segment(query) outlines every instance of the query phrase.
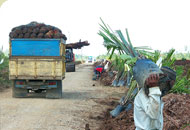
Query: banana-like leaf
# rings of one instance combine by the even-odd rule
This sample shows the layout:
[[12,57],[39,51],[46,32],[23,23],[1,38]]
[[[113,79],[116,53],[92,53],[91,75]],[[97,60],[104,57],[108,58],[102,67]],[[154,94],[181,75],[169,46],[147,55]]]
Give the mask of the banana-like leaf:
[[126,63],[132,67],[132,65],[133,67],[137,60],[137,57],[136,57],[132,58],[132,59],[127,61]]
[[113,55],[116,48],[113,48],[110,56],[109,59],[111,59]]
[[125,97],[124,98],[123,102],[121,102],[121,105],[124,105],[129,101],[133,100],[136,95],[137,94],[133,94],[133,92],[136,88],[137,86],[137,82],[134,80],[132,80],[131,83],[131,85],[128,91],[127,92]]
[[152,50],[150,47],[146,46],[137,46],[139,47],[134,47],[135,50]]
[[164,59],[162,64],[164,65],[162,66],[167,66],[172,68],[172,66],[174,63],[176,59],[175,60],[175,56],[174,58],[173,55],[175,51],[175,49],[171,49],[167,54],[165,58]]
[[[135,56],[128,43],[125,39],[122,33],[121,30],[118,30],[116,31],[122,41],[123,42],[121,45],[123,48],[126,48],[127,52],[128,52],[128,55],[134,56],[133,57]],[[123,43],[125,43],[123,44]]]
[[126,28],[126,33],[130,47],[132,50],[135,56],[139,56],[138,55],[133,46],[130,39],[129,34],[127,29]]
[[123,60],[131,60],[133,58],[130,56],[125,54],[121,54],[123,55],[120,55],[120,58]]
[[103,37],[103,38],[106,43],[110,43],[114,44],[114,42],[106,35],[101,31],[100,30],[98,34]]

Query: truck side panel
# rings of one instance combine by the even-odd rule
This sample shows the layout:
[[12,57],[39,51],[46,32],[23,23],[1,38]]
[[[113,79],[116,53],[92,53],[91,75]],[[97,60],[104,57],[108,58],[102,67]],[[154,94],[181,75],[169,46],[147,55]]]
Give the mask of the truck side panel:
[[61,50],[62,50],[61,54],[63,54],[63,61],[64,63],[62,65],[62,69],[63,67],[62,72],[62,76],[65,77],[66,65],[66,54],[65,56],[66,52],[65,49],[66,51],[66,46],[63,44],[61,44]]
[[14,59],[10,59],[9,63],[10,75],[10,79],[45,79],[43,78],[50,79],[60,79],[64,78],[65,69],[63,64],[65,64],[63,60],[63,59],[27,59],[16,59],[12,58]]
[[11,56],[61,56],[60,53],[60,40],[56,39],[54,40],[50,39],[52,40],[43,39],[45,40],[35,40],[19,39],[13,39],[15,40],[11,40]]

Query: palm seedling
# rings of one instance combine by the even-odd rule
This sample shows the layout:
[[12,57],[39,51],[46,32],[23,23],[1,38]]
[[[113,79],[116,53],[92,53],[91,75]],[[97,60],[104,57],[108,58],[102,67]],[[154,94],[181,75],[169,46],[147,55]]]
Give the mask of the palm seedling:
[[166,55],[163,61],[163,66],[165,66],[172,67],[172,66],[174,63],[176,59],[173,55],[174,55],[175,49],[171,49],[171,51],[170,49],[168,53],[166,53]]
[[[144,47],[133,47],[133,46],[129,37],[129,35],[127,30],[126,28],[127,41],[120,30],[118,30],[114,32],[109,26],[104,23],[102,19],[101,18],[102,24],[100,24],[101,29],[98,34],[104,39],[104,45],[108,50],[108,52],[111,52],[110,57],[110,59],[113,55],[115,51],[118,51],[121,59],[122,59],[123,63],[128,65],[129,67],[128,75],[130,75],[133,71],[132,75],[135,76],[134,71],[131,70],[135,68],[134,66],[135,62],[137,64],[137,59],[142,59],[146,57],[146,58],[151,59],[151,61],[155,62],[161,57],[161,55],[160,51],[150,52],[150,48]],[[128,78],[130,82],[129,86],[129,90],[127,91],[126,96],[123,97],[121,101],[121,105],[116,107],[117,108],[112,111],[111,112],[112,116],[116,116],[120,113],[123,108],[122,105],[124,106],[125,105],[129,106],[130,102],[132,102],[137,93],[138,89],[137,88],[137,82],[132,77]],[[189,88],[187,87],[184,90],[184,87],[178,87],[180,86],[189,86],[190,81],[189,77],[190,73],[190,71],[188,72],[188,76],[184,77],[179,76],[182,74],[178,74],[179,68],[176,69],[177,75],[177,83],[176,83],[171,91],[176,92],[176,91],[180,93],[184,92],[189,93]],[[175,61],[175,59],[173,56],[175,50],[171,49],[168,53],[165,54],[165,57],[163,57],[162,66],[167,66],[173,68],[173,65]],[[145,69],[147,64],[144,64],[139,66],[144,66]],[[138,60],[138,61],[142,61],[143,60]],[[137,68],[137,72],[139,72]],[[144,74],[140,74],[138,75],[142,75]],[[146,61],[151,62],[150,61]]]
[[[127,29],[125,30],[127,38],[127,40],[124,36],[121,31],[122,30],[118,30],[114,32],[109,26],[105,24],[103,20],[101,19],[102,24],[100,24],[101,29],[100,30],[98,34],[104,39],[104,46],[107,48],[108,52],[111,52],[110,56],[110,60],[116,50],[118,51],[121,58],[123,62],[119,64],[126,64],[129,66],[129,70],[128,71],[132,72],[132,69],[137,60],[138,59],[145,58],[145,56],[153,54],[148,51],[149,50],[151,49],[147,47],[133,47]],[[136,81],[132,80],[129,81],[132,82],[132,83],[127,92],[124,103],[121,104],[126,104],[134,99],[135,95],[135,94],[132,93],[137,89]]]
[[114,80],[113,79],[112,86],[116,87],[117,85],[118,87],[119,80],[122,76],[124,72],[124,60],[121,59],[118,55],[114,55],[112,58],[113,62],[112,63],[113,66],[115,66],[117,73]]

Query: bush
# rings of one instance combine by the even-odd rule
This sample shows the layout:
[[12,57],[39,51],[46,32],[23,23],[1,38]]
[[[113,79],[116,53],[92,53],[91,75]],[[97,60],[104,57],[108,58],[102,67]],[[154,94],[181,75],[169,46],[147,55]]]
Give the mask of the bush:
[[176,66],[175,69],[176,69],[176,73],[177,77],[176,78],[176,82],[171,91],[171,92],[176,93],[181,93],[179,94],[185,93],[190,94],[190,75],[189,77],[190,73],[190,68],[189,71],[188,70],[187,75],[183,75],[184,73],[184,67],[182,66]]
[[4,54],[1,50],[0,53],[0,62],[1,60],[0,69],[0,84],[1,86],[0,87],[5,87],[6,85],[6,87],[10,85],[11,81],[9,79],[9,60],[8,56],[5,55],[5,52]]

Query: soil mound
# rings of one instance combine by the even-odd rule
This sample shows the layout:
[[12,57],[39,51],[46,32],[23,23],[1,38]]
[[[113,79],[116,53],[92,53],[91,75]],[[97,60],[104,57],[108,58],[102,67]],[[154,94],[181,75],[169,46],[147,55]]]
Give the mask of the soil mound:
[[[168,94],[163,99],[164,103],[165,101],[164,110],[164,129],[162,130],[181,130],[181,129],[185,130],[189,130],[190,126],[187,125],[190,123],[190,95],[169,94]],[[111,117],[110,113],[109,112],[114,109],[117,104],[116,101],[114,104],[112,99],[107,99],[103,101],[98,102],[101,104],[104,104],[108,106],[108,109],[101,114],[101,118],[95,118],[98,120],[102,120],[102,124],[100,125],[99,130],[135,130],[133,115],[133,109],[127,112],[122,112],[119,116],[115,118]],[[100,115],[96,116],[99,117],[100,117]]]

